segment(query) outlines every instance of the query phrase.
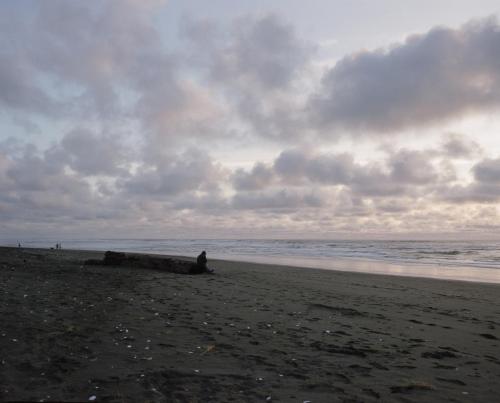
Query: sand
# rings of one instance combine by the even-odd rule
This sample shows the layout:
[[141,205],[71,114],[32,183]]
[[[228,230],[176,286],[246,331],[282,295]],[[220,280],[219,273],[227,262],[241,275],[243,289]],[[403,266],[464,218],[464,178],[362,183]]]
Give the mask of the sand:
[[492,402],[500,400],[500,285],[363,274],[223,261],[210,261],[217,271],[216,275],[193,276],[121,267],[82,266],[83,259],[102,258],[102,252],[0,248],[0,400],[22,400],[212,402],[247,402],[270,401],[297,402],[456,401]]

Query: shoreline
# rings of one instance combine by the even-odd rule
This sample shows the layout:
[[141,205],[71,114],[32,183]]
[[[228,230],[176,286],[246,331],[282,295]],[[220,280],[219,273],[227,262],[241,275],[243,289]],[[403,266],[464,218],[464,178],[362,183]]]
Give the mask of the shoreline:
[[[392,276],[410,278],[421,278],[450,281],[459,281],[483,284],[500,284],[500,267],[497,269],[489,267],[446,265],[420,264],[410,262],[400,263],[373,259],[351,258],[347,257],[337,258],[305,258],[295,257],[244,255],[209,255],[209,262],[219,261],[241,263],[259,264],[273,266],[291,267],[303,269],[315,269],[340,272],[358,273],[372,275]],[[154,252],[138,251],[130,249],[117,248],[112,250],[128,253],[169,257],[191,260],[196,259],[196,256],[191,256]],[[106,250],[68,249],[63,250],[77,252],[102,253]],[[25,247],[21,249],[34,250],[53,250],[49,248]],[[0,246],[0,248],[16,248],[9,246]]]
[[[352,262],[373,262],[380,266],[384,265],[419,266],[424,270],[429,267],[436,267],[484,270],[500,268],[500,242],[492,242],[480,243],[476,240],[455,242],[447,241],[360,241],[300,240],[288,241],[271,239],[267,240],[237,239],[233,240],[221,239],[187,239],[157,239],[67,239],[64,248],[79,250],[114,250],[118,251],[195,256],[202,250],[208,251],[210,256],[231,260],[257,261],[261,262],[291,264],[310,267],[323,267],[339,260],[352,267]],[[39,240],[27,240],[25,246],[47,248],[55,245],[58,240],[51,242]],[[17,246],[17,242],[6,241],[5,246]]]
[[500,285],[315,269],[215,260],[216,275],[183,275],[156,270],[106,266],[82,266],[83,260],[103,257],[103,252],[59,250],[0,248],[0,364],[0,400],[43,400],[110,401],[257,401],[310,402],[491,401],[498,397],[500,332]]
[[[451,265],[439,265],[407,263],[397,263],[372,259],[350,258],[345,257],[325,260],[321,259],[276,258],[266,257],[248,256],[248,260],[243,256],[224,258],[215,257],[211,260],[218,261],[225,261],[243,263],[265,264],[271,266],[294,267],[304,269],[313,269],[364,274],[402,277],[411,278],[423,278],[436,280],[453,281],[458,281],[489,284],[500,284],[500,268],[496,269],[487,267],[455,266]],[[185,258],[185,256],[170,255],[175,257]]]

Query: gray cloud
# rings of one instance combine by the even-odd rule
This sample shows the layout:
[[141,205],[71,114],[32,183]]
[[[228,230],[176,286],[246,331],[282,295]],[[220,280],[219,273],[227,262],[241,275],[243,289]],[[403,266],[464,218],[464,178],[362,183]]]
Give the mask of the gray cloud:
[[[262,17],[244,16],[236,20],[225,34],[212,22],[205,20],[197,20],[185,19],[182,31],[185,37],[191,41],[194,46],[194,56],[196,61],[207,65],[210,76],[217,81],[239,85],[258,86],[260,91],[267,91],[287,87],[294,77],[304,66],[309,60],[312,50],[311,45],[298,38],[293,27],[271,13]],[[205,57],[200,59],[200,54]]]
[[[206,190],[203,194],[198,194],[198,192],[186,192],[173,199],[172,204],[172,208],[179,210],[191,210],[191,212],[196,212],[200,214],[205,214],[222,217],[226,216],[231,207],[228,199],[222,194],[218,188]],[[207,217],[203,218],[206,220]]]
[[[172,144],[194,138],[229,135],[229,121],[242,133],[282,140],[294,140],[313,135],[331,136],[333,128],[342,127],[354,131],[396,131],[407,127],[431,124],[473,111],[488,110],[499,105],[499,31],[497,22],[491,19],[470,23],[458,29],[436,28],[423,35],[415,35],[389,49],[352,54],[341,60],[324,75],[317,93],[310,96],[308,107],[303,107],[310,85],[301,88],[300,81],[316,82],[316,77],[310,67],[315,48],[312,44],[299,38],[294,28],[275,15],[245,16],[227,25],[201,20],[185,19],[181,30],[187,41],[186,46],[173,51],[167,47],[154,23],[154,18],[159,2],[149,1],[102,2],[98,3],[55,0],[44,2],[33,2],[28,16],[22,7],[7,6],[9,24],[2,24],[3,48],[0,65],[0,103],[9,109],[72,118],[110,119],[121,124],[132,120],[149,139],[145,142],[149,153],[163,149],[166,143]],[[449,152],[458,152],[458,144],[447,144]]]
[[408,196],[412,193],[420,193],[422,190],[408,184],[405,184],[400,181],[394,180],[390,174],[382,166],[376,165],[370,165],[365,167],[365,169],[358,172],[358,174],[354,179],[351,187],[354,193],[360,196],[380,198],[389,197]]
[[500,158],[498,159],[487,159],[482,161],[474,166],[473,169],[474,176],[477,181],[481,183],[490,184],[500,185]]
[[[33,135],[55,139],[61,129],[66,135],[41,151],[20,141],[0,143],[0,217],[2,221],[76,225],[87,221],[101,228],[105,224],[153,227],[173,222],[179,228],[198,228],[199,222],[226,228],[244,225],[248,228],[305,228],[313,222],[317,229],[327,222],[335,228],[372,228],[433,221],[425,215],[433,208],[454,207],[440,214],[450,216],[469,207],[466,203],[492,203],[499,200],[500,160],[487,158],[473,167],[474,182],[460,185],[455,168],[482,156],[479,145],[458,134],[450,135],[432,151],[390,148],[385,157],[375,162],[362,162],[350,153],[320,153],[297,148],[286,150],[267,164],[256,162],[251,169],[228,170],[212,158],[203,148],[224,155],[229,146],[218,141],[237,138],[239,148],[264,137],[296,146],[302,138],[308,145],[313,137],[335,135],[343,128],[357,136],[357,130],[389,132],[495,108],[499,100],[499,27],[494,20],[485,20],[455,29],[437,28],[423,35],[416,35],[389,49],[349,55],[328,70],[320,83],[311,62],[315,47],[298,37],[296,30],[276,15],[245,16],[228,24],[186,19],[182,47],[168,38],[155,25],[157,1],[135,0],[94,2],[53,0],[44,2],[6,3],[0,16],[0,107],[9,122],[23,127],[27,142]],[[309,91],[318,83],[319,91],[311,97]]]
[[0,29],[0,33],[8,38],[3,49],[5,62],[0,63],[0,101],[11,108],[39,112],[45,115],[54,114],[72,121],[76,119],[97,119],[101,122],[110,119],[116,124],[131,120],[138,121],[143,130],[152,130],[155,134],[168,132],[169,126],[164,122],[169,121],[173,128],[168,134],[172,137],[172,131],[179,128],[179,119],[192,120],[197,114],[186,114],[197,95],[192,89],[184,84],[179,72],[180,56],[174,54],[166,49],[153,22],[154,14],[161,2],[128,0],[120,2],[108,1],[98,3],[75,1],[52,0],[45,2],[33,2],[30,16],[22,6],[9,8],[13,20],[18,22],[14,31]]
[[277,189],[255,192],[241,192],[236,194],[232,199],[232,206],[237,209],[257,209],[278,210],[289,211],[293,209],[308,207],[318,208],[325,204],[325,200],[318,192],[310,191],[304,191],[293,189],[288,189]]
[[274,162],[274,168],[279,175],[288,183],[300,183],[305,179],[316,183],[332,185],[336,185],[351,184],[361,169],[360,165],[355,164],[353,157],[346,153],[334,155],[335,154],[313,154],[307,151],[295,150],[286,150],[279,155]]
[[78,217],[82,215],[88,215],[95,216],[96,201],[92,194],[91,188],[87,182],[77,175],[68,174],[60,162],[52,160],[45,155],[39,155],[33,147],[27,147],[22,155],[13,158],[6,156],[0,159],[1,163],[0,184],[0,203],[3,207],[0,212],[0,216],[7,221],[20,218],[27,222],[33,221],[37,222],[46,221],[53,217]]
[[358,192],[372,195],[388,193],[395,194],[403,191],[405,186],[414,186],[423,185],[435,182],[439,178],[436,170],[430,162],[429,156],[422,152],[406,150],[401,150],[390,156],[385,165],[375,164],[362,165],[355,162],[353,156],[347,153],[337,154],[312,154],[295,150],[282,152],[273,165],[277,172],[287,179],[295,180],[303,176],[312,182],[333,185],[346,185],[351,186]]
[[310,159],[307,164],[305,174],[311,181],[328,184],[347,184],[352,183],[360,168],[360,167],[356,165],[352,156],[348,154],[344,153],[343,154],[331,155],[317,155]]
[[474,177],[474,181],[468,184],[459,184],[448,186],[444,186],[440,187],[438,194],[441,199],[454,203],[461,203],[461,204],[474,202],[479,203],[497,203],[500,199],[500,158],[496,159],[485,159],[475,164],[471,170]]
[[382,199],[376,204],[376,208],[378,212],[400,215],[401,213],[405,213],[413,209],[413,200],[403,199],[404,200],[398,199],[394,200],[388,199],[390,200],[386,200]]
[[[379,164],[361,164],[348,154],[326,154],[295,150],[285,151],[277,157],[273,164],[266,165],[258,163],[249,171],[235,170],[231,176],[236,192],[233,196],[221,190],[229,175],[206,154],[199,150],[190,150],[178,155],[174,154],[156,165],[142,165],[134,172],[121,177],[116,173],[108,180],[84,168],[71,172],[66,169],[74,163],[72,159],[60,158],[54,150],[79,149],[63,145],[64,141],[43,153],[28,145],[21,153],[18,147],[10,146],[11,157],[4,151],[0,153],[0,216],[6,223],[21,218],[28,223],[76,223],[93,222],[97,219],[112,225],[131,225],[139,219],[145,225],[154,226],[161,222],[182,227],[186,225],[225,225],[236,226],[253,218],[256,228],[272,224],[275,228],[281,226],[279,217],[288,217],[298,229],[303,225],[319,225],[319,220],[345,230],[361,225],[367,228],[394,228],[410,226],[416,227],[429,225],[437,213],[428,211],[431,200],[434,206],[455,205],[447,212],[438,213],[450,221],[461,204],[473,202],[492,203],[500,198],[500,187],[492,181],[498,160],[486,160],[477,164],[473,171],[481,172],[475,182],[469,185],[448,185],[444,177],[435,174],[433,161],[439,161],[439,154],[404,149],[387,155],[385,160]],[[297,162],[293,178],[283,174],[289,172],[286,166],[294,167],[292,161]],[[425,170],[423,177],[418,170]],[[94,180],[88,181],[90,175]]]
[[189,59],[194,62],[199,70],[205,69],[207,85],[216,89],[223,95],[229,107],[241,122],[251,127],[254,135],[279,139],[297,137],[305,128],[305,117],[301,101],[297,99],[302,95],[293,84],[305,74],[315,47],[298,37],[293,27],[277,16],[272,14],[259,17],[246,16],[234,21],[230,27],[223,30],[220,26],[205,20],[185,20],[183,30],[185,37],[191,42],[192,54]]
[[151,14],[155,9],[151,2],[124,1],[119,3],[111,1],[95,3],[54,0],[39,3],[34,29],[29,33],[36,46],[30,49],[30,55],[37,68],[55,78],[63,86],[69,84],[77,88],[71,100],[77,102],[80,109],[85,109],[87,100],[92,102],[93,112],[101,116],[110,114],[115,115],[122,112],[119,92],[124,87],[141,92],[152,88],[144,82],[151,69],[164,69],[163,74],[151,78],[158,85],[163,85],[170,72],[164,61],[165,53],[158,34],[151,23]]
[[259,19],[247,18],[235,22],[236,37],[223,56],[224,63],[217,72],[224,77],[228,74],[241,76],[261,85],[265,88],[280,88],[288,85],[294,76],[307,61],[310,53],[309,47],[298,39],[292,26],[286,24],[274,15],[269,15]]
[[500,199],[500,187],[496,184],[478,183],[476,182],[468,185],[458,185],[440,188],[438,195],[440,199],[448,202],[461,204],[470,203],[497,203]]
[[[299,130],[299,120],[290,85],[309,60],[311,46],[298,38],[292,26],[273,15],[258,17],[245,16],[225,26],[187,19],[182,29],[193,45],[173,50],[168,49],[154,23],[155,13],[162,2],[154,1],[92,2],[54,0],[45,2],[31,2],[29,7],[10,5],[6,8],[8,17],[3,17],[0,27],[3,49],[0,62],[0,104],[11,110],[37,113],[70,121],[95,119],[99,122],[108,121],[118,125],[134,123],[142,133],[146,154],[162,159],[166,145],[175,146],[190,139],[233,135],[236,125],[242,133],[249,124],[254,135],[272,137],[288,135]],[[236,122],[230,130],[228,121]]]
[[403,43],[395,45],[387,50],[365,51],[346,56],[325,74],[319,92],[311,98],[310,109],[314,122],[321,127],[342,127],[347,129],[390,132],[412,127],[429,125],[474,112],[497,108],[500,104],[500,28],[495,19],[486,19],[466,24],[459,29],[435,28],[425,34],[411,36]]
[[34,83],[32,77],[34,73],[30,67],[26,65],[24,61],[10,55],[7,57],[0,54],[0,106],[14,110],[21,110],[30,112],[47,114],[52,113],[53,107],[55,103],[52,98],[45,93],[36,83]]
[[[140,217],[147,217],[155,222],[176,210],[190,209],[200,211],[222,212],[229,207],[228,198],[220,191],[220,186],[226,179],[226,171],[201,150],[191,149],[179,154],[172,153],[168,158],[154,164],[132,159],[118,138],[93,134],[85,129],[68,133],[62,140],[45,151],[41,151],[32,145],[25,145],[12,141],[0,142],[0,218],[10,221],[23,220],[32,224],[63,221],[67,224],[77,221],[91,221],[101,219],[117,224],[120,218],[132,223]],[[131,162],[137,167],[131,170]]]
[[443,153],[451,158],[458,158],[469,159],[481,154],[482,150],[479,144],[469,139],[462,135],[454,133],[452,133],[445,136],[447,137],[445,141],[442,146]]
[[195,149],[191,149],[179,155],[171,157],[162,161],[158,165],[152,166],[142,166],[137,173],[119,184],[127,192],[132,194],[152,196],[163,195],[175,195],[183,192],[199,190],[204,191],[212,191],[218,187],[218,183],[223,173],[220,167],[212,161],[210,157],[200,150]]
[[401,150],[392,156],[390,161],[391,177],[396,183],[400,183],[412,185],[427,184],[436,182],[438,178],[438,173],[435,168],[431,163],[428,153],[406,150]]
[[59,190],[65,190],[67,183],[63,170],[64,166],[57,161],[51,160],[47,160],[37,154],[35,148],[28,146],[25,150],[24,154],[19,158],[10,161],[6,173],[12,184],[11,190],[36,191],[45,191],[54,188],[59,188]]
[[249,173],[241,169],[236,170],[232,177],[232,182],[235,189],[240,190],[256,190],[268,187],[272,183],[274,176],[272,169],[261,163],[257,163]]
[[[313,185],[342,186],[350,190],[356,195],[367,197],[414,196],[432,192],[433,186],[450,178],[441,175],[433,163],[436,153],[403,149],[391,154],[383,164],[370,163],[366,164],[357,163],[352,155],[346,153],[334,154],[317,154],[296,149],[283,151],[275,160],[272,166],[268,167],[257,163],[250,172],[237,171],[236,189],[256,190],[281,183],[293,186],[309,186]],[[262,175],[266,180],[259,180]]]
[[274,162],[274,168],[278,174],[285,178],[295,180],[300,179],[303,175],[306,169],[308,163],[309,157],[308,153],[306,153],[300,150],[286,150],[281,153]]
[[64,161],[74,170],[84,175],[111,175],[118,176],[123,175],[128,171],[120,166],[126,162],[130,163],[130,155],[118,137],[109,135],[97,135],[89,131],[80,129],[71,131],[61,140],[60,147],[49,151],[55,159],[59,154],[59,158]]

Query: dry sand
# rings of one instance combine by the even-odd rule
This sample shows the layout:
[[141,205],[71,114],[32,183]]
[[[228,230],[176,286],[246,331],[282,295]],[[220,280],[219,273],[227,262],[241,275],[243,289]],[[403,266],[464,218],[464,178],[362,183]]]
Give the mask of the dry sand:
[[134,401],[225,402],[281,401],[285,402],[456,401],[491,402],[500,401],[500,285],[372,275],[222,261],[212,262],[218,274],[193,276],[138,269],[93,266],[82,267],[83,259],[103,257],[100,252],[0,248],[0,400]]

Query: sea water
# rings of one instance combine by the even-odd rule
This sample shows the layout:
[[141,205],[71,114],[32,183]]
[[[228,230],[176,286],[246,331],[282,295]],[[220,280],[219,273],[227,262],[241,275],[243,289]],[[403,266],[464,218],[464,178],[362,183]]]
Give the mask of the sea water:
[[[500,241],[460,241],[342,240],[222,239],[60,239],[29,239],[20,241],[25,247],[53,247],[57,243],[61,243],[63,248],[67,249],[124,251],[196,257],[204,249],[210,258],[312,267],[330,269],[417,276],[459,279],[464,280],[500,282]],[[17,240],[0,240],[1,245],[17,246]]]

